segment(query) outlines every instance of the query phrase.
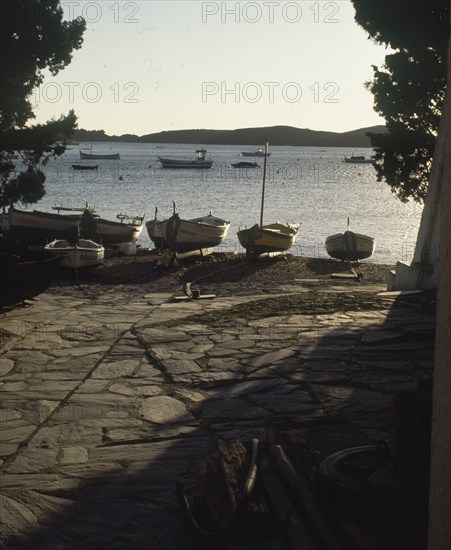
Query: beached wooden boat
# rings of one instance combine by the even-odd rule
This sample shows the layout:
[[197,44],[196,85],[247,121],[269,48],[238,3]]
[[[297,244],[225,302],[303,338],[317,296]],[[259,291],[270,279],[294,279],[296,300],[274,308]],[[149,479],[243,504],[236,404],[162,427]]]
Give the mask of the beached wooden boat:
[[173,210],[173,214],[169,219],[158,221],[157,216],[158,209],[156,209],[154,220],[147,222],[146,226],[149,237],[153,241],[156,248],[161,249],[168,248],[173,250],[178,254],[185,254],[196,251],[202,253],[207,253],[207,249],[215,247],[221,244],[224,241],[231,223],[216,217],[211,214],[204,216],[187,220],[180,218],[174,202]]
[[102,264],[105,250],[103,246],[89,239],[78,239],[73,242],[66,239],[55,240],[45,246],[45,250],[54,253],[55,255],[62,256],[61,266],[77,270],[93,269]]
[[157,157],[163,168],[178,169],[207,169],[211,168],[212,164],[211,160],[206,159],[206,149],[196,149],[196,155],[195,159],[178,159],[167,157]]
[[325,247],[328,254],[332,257],[339,260],[352,262],[362,260],[368,258],[373,254],[375,246],[374,238],[369,236],[354,232],[349,230],[349,218],[348,221],[348,230],[343,233],[334,234],[326,238]]
[[130,216],[126,214],[118,214],[117,217],[120,221],[114,221],[101,218],[95,213],[89,210],[85,210],[81,218],[80,225],[80,233],[82,237],[88,238],[107,246],[112,246],[124,243],[131,243],[137,241],[140,236],[143,229],[143,224],[144,216]]
[[270,224],[263,224],[265,185],[268,151],[268,142],[266,142],[264,155],[265,159],[264,163],[263,176],[260,224],[256,224],[248,229],[239,230],[237,234],[240,244],[245,248],[247,257],[254,258],[262,254],[269,253],[278,253],[288,251],[293,245],[297,237],[300,226],[300,224],[282,224],[278,222]]
[[79,227],[81,216],[81,212],[64,215],[39,211],[22,211],[11,207],[2,217],[2,229],[5,235],[9,237],[26,243],[35,245],[44,244],[50,240],[57,238],[65,238],[73,227]]
[[126,214],[118,214],[117,218],[121,221],[112,221],[101,218],[94,209],[87,206],[80,208],[69,208],[61,205],[52,207],[59,213],[52,213],[37,211],[21,211],[11,208],[2,217],[2,231],[10,237],[31,244],[43,244],[56,239],[65,239],[74,227],[79,229],[84,238],[88,238],[106,245],[117,245],[123,243],[135,242],[139,237],[143,229],[143,216],[130,216]]
[[238,231],[237,235],[240,243],[246,251],[246,255],[251,258],[267,253],[285,252],[291,248],[296,240],[300,224],[281,224],[278,222],[261,226],[257,224],[248,229]]
[[46,290],[57,273],[63,256],[54,255],[42,250],[32,250],[8,238],[0,238],[0,260],[1,268],[0,277],[1,281],[0,288],[0,306],[12,305],[34,297]]

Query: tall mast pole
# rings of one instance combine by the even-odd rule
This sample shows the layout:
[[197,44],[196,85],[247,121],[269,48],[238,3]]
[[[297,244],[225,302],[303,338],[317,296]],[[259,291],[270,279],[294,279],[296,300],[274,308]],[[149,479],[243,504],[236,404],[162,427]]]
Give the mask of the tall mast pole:
[[261,208],[260,221],[260,227],[264,226],[263,225],[264,200],[265,196],[265,191],[266,171],[267,167],[268,149],[268,141],[267,139],[265,144],[264,161],[263,177],[262,192]]

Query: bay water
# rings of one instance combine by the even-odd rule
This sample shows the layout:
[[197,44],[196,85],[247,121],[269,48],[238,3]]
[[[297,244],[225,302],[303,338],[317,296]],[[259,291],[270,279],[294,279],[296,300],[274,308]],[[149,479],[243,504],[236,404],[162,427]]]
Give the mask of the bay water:
[[[72,144],[63,156],[49,162],[43,169],[46,174],[46,195],[41,201],[27,208],[52,212],[52,206],[81,207],[87,204],[95,208],[101,217],[114,220],[119,213],[145,216],[145,221],[153,218],[157,206],[159,219],[170,217],[174,201],[182,218],[193,218],[211,213],[232,223],[228,235],[217,251],[243,252],[236,235],[237,230],[259,223],[262,189],[263,158],[242,158],[241,151],[254,151],[260,146],[211,145],[207,147],[207,157],[214,161],[210,170],[180,170],[162,169],[157,156],[194,159],[196,149],[203,145],[175,144],[111,143]],[[376,251],[370,261],[381,263],[411,260],[423,207],[413,202],[403,203],[392,194],[387,184],[377,182],[373,165],[344,163],[344,156],[359,155],[371,156],[373,150],[364,148],[331,148],[270,146],[265,190],[264,223],[280,222],[302,223],[296,244],[291,250],[292,254],[313,257],[328,257],[323,244],[327,236],[345,231],[349,217],[351,230],[375,237]],[[79,149],[90,151],[95,154],[120,153],[120,160],[80,160]],[[256,162],[260,165],[255,169],[236,169],[230,165],[242,160]],[[98,164],[98,171],[73,171],[71,164]],[[148,247],[152,245],[145,228],[137,244]]]

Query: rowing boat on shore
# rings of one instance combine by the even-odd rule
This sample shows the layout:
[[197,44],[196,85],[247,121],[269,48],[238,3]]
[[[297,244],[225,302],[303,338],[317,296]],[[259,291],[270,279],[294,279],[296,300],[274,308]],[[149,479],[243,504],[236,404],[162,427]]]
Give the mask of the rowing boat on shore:
[[117,217],[120,221],[114,221],[101,218],[90,210],[85,210],[80,221],[80,230],[83,237],[99,242],[106,246],[114,245],[118,245],[122,243],[132,243],[138,240],[142,232],[144,216],[130,216],[126,214],[118,214]]
[[58,213],[53,213],[38,211],[22,211],[12,208],[6,213],[2,215],[2,232],[12,238],[28,244],[41,245],[56,239],[65,239],[74,227],[79,230],[84,238],[88,238],[108,246],[134,242],[139,238],[143,229],[144,216],[130,216],[126,214],[117,214],[118,221],[111,221],[100,217],[93,209],[86,206],[81,208],[69,208],[61,205],[52,207]]
[[178,254],[186,254],[190,252],[207,253],[207,250],[220,245],[226,237],[228,230],[230,226],[230,222],[214,216],[210,213],[209,215],[191,219],[182,219],[179,215],[175,203],[173,204],[173,215],[168,219],[159,221],[157,218],[158,209],[155,210],[155,219],[147,222],[146,226],[149,237],[154,243],[156,248],[161,249],[168,248],[173,250]]
[[105,250],[103,246],[88,239],[77,239],[73,242],[67,239],[55,240],[45,246],[45,250],[53,253],[58,256],[63,256],[61,266],[73,269],[77,271],[82,270],[93,269],[98,266],[103,262]]
[[81,211],[75,212],[65,215],[39,211],[22,211],[11,207],[2,217],[2,230],[4,234],[13,239],[33,245],[41,245],[56,238],[65,238],[70,230],[75,227],[79,227],[81,216]]
[[349,230],[349,217],[348,220],[348,228],[345,232],[332,235],[326,238],[325,245],[326,250],[329,256],[339,260],[353,262],[365,259],[369,257],[373,254],[375,246],[374,238],[363,234],[353,232]]

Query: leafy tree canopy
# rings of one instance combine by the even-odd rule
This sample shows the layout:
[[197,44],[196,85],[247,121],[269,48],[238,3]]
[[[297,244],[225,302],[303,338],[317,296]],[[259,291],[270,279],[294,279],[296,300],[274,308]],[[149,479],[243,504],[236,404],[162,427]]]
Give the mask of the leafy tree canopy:
[[374,110],[386,119],[387,134],[369,134],[379,162],[376,167],[378,181],[386,181],[397,196],[404,202],[411,198],[421,203],[425,198],[439,122],[445,95],[448,39],[449,35],[449,1],[419,0],[412,1],[398,0],[386,1],[364,0],[351,0],[356,11],[355,20],[366,31],[375,43],[382,44],[393,51],[386,56],[383,67],[373,66],[374,79],[366,84],[374,97]]
[[[1,78],[0,101],[0,206],[4,207],[19,202],[29,204],[41,199],[45,193],[45,177],[39,165],[44,164],[53,156],[60,156],[66,148],[58,144],[72,134],[76,126],[76,118],[73,110],[66,115],[42,125],[26,126],[35,117],[32,110],[31,95],[33,90],[43,82],[45,68],[54,76],[71,62],[73,50],[81,48],[82,36],[86,26],[82,17],[67,22],[63,20],[63,11],[59,0],[13,0],[0,3],[0,74]],[[25,170],[18,174],[13,163],[8,158],[7,154],[19,151],[26,166]]]

